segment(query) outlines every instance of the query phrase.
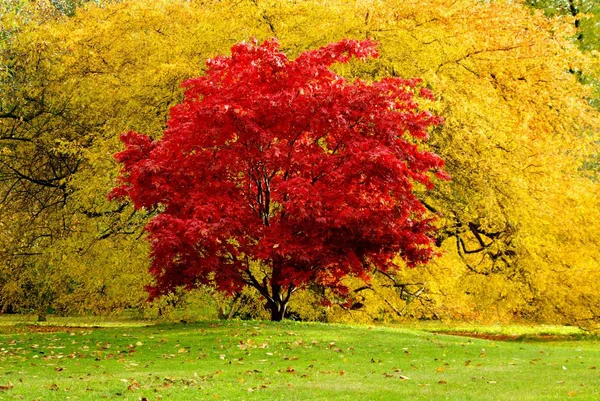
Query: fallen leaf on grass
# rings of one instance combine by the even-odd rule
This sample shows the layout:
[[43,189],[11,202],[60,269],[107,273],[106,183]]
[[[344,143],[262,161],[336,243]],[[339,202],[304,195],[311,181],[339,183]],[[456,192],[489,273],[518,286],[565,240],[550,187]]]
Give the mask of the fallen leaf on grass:
[[396,374],[384,373],[383,374],[385,377],[390,378],[397,378],[401,380],[410,380],[410,378],[401,374],[398,374],[396,371]]
[[8,385],[0,385],[0,391],[6,391],[10,390],[14,387],[13,383],[9,381],[7,384]]
[[138,382],[136,381],[135,381],[130,385],[128,386],[128,390],[134,392],[139,389],[140,389],[140,386]]
[[446,384],[448,383],[444,380],[440,380],[439,382],[438,380],[438,384]]
[[247,376],[248,375],[251,375],[255,373],[261,373],[261,371],[254,369],[256,370],[250,370],[246,371]]
[[193,379],[190,379],[182,378],[181,381],[183,385],[192,387],[198,384],[197,380]]

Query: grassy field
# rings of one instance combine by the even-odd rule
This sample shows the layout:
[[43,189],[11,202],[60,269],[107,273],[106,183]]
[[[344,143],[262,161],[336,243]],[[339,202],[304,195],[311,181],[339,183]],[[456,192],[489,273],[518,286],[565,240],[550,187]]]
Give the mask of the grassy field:
[[[97,400],[102,399],[141,400],[395,400],[600,400],[600,341],[596,338],[587,338],[568,328],[518,328],[480,331],[487,339],[433,333],[422,330],[440,330],[440,325],[409,328],[393,328],[296,323],[238,322],[209,322],[190,324],[146,326],[142,324],[100,322],[100,327],[76,327],[46,325],[34,326],[25,321],[9,324],[0,320],[0,400]],[[448,327],[450,331],[473,332],[473,327]]]

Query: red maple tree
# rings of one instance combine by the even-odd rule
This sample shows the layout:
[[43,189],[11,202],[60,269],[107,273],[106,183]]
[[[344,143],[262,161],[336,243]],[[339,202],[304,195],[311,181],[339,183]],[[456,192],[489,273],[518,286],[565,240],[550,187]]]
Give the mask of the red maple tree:
[[184,82],[185,101],[173,108],[163,138],[155,141],[134,131],[121,135],[127,149],[114,156],[123,164],[119,186],[111,192],[111,198],[130,198],[137,209],[158,207],[159,212],[146,226],[152,246],[150,270],[156,282],[149,290],[152,297],[180,286],[192,287],[207,283],[232,294],[247,285],[256,288],[265,299],[273,320],[283,319],[291,294],[313,282],[332,289],[342,297],[349,291],[340,281],[348,275],[367,279],[374,268],[386,271],[395,267],[392,261],[399,254],[410,266],[427,262],[433,255],[432,220],[412,190],[416,182],[432,187],[432,174],[445,177],[441,157],[418,149],[417,142],[427,140],[429,127],[441,123],[441,118],[419,110],[414,95],[431,98],[431,91],[418,87],[419,79],[386,78],[376,82],[348,81],[330,69],[331,64],[378,56],[374,40],[345,40],[303,53],[293,61],[280,51],[278,42],[274,38],[259,45],[256,41],[233,45],[231,57],[219,56],[208,61],[206,74]]

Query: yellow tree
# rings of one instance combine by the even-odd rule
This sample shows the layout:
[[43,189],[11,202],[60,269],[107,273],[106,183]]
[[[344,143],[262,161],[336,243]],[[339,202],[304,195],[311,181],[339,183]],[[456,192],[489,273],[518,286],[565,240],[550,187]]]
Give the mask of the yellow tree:
[[[410,272],[402,282],[420,283],[416,290],[427,281],[431,291],[436,293],[440,311],[501,318],[520,316],[548,319],[598,318],[592,287],[583,282],[593,283],[598,278],[596,227],[598,185],[581,171],[584,160],[594,153],[598,130],[598,114],[586,104],[589,89],[580,85],[570,70],[590,70],[589,62],[568,39],[573,35],[566,23],[534,14],[520,5],[500,2],[486,3],[432,1],[423,3],[404,3],[375,12],[370,7],[370,25],[385,25],[385,29],[373,28],[374,36],[387,46],[391,61],[388,67],[402,75],[421,75],[441,98],[436,110],[447,118],[441,134],[433,136],[433,147],[447,162],[453,181],[442,187],[436,196],[428,199],[432,211],[442,216],[442,230],[439,241],[446,254],[432,269]],[[576,277],[588,277],[575,283],[569,282]],[[455,304],[446,294],[461,300]],[[570,308],[578,309],[576,314],[566,311]]]

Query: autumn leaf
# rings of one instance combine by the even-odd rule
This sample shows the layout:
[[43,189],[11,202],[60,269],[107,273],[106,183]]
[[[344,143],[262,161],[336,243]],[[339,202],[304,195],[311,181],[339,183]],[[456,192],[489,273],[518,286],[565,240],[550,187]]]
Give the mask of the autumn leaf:
[[140,389],[140,386],[138,382],[134,380],[128,387],[128,390],[134,392]]

